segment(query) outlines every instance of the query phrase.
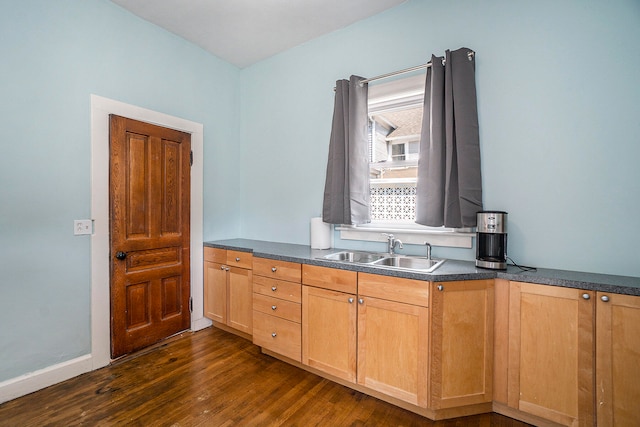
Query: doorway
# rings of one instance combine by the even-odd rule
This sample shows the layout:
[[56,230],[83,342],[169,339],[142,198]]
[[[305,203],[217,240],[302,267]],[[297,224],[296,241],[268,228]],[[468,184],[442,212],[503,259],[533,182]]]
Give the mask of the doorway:
[[[109,115],[115,114],[190,133],[194,160],[191,169],[191,240],[191,266],[202,265],[203,259],[202,247],[203,239],[203,150],[204,130],[202,124],[96,95],[91,95],[91,216],[94,221],[94,232],[91,238],[91,356],[85,361],[80,361],[67,369],[72,372],[71,376],[106,366],[111,362],[110,327],[110,282],[109,197]],[[191,331],[198,331],[212,324],[203,314],[203,273],[201,268],[191,268],[191,295],[193,302],[193,310],[191,314]]]

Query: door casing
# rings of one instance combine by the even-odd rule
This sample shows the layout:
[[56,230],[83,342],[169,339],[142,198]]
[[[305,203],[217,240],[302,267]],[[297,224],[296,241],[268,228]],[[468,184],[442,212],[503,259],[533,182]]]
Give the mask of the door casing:
[[203,269],[196,266],[203,264],[203,125],[201,124],[95,95],[91,95],[91,213],[94,224],[94,232],[91,237],[91,358],[92,370],[108,365],[111,361],[110,353],[109,254],[109,114],[115,114],[190,133],[194,160],[191,170],[191,295],[193,299],[193,311],[191,315],[191,330],[196,331],[208,326],[212,323],[203,316]]

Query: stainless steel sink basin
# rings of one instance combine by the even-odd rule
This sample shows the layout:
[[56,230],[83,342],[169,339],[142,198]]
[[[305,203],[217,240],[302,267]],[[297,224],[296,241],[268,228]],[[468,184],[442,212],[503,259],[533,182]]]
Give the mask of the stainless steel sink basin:
[[347,262],[358,263],[363,263],[367,264],[384,258],[384,255],[380,254],[366,252],[356,251],[344,251],[324,256],[324,258],[330,260]]
[[439,260],[422,257],[398,256],[390,256],[378,260],[372,263],[372,265],[376,265],[403,269],[414,270],[424,272],[432,272],[442,264],[445,260]]
[[374,253],[362,251],[343,251],[326,255],[325,254],[324,259],[336,261],[360,264],[364,264],[377,267],[393,269],[416,271],[426,273],[432,272],[440,266],[445,260],[439,260],[422,257],[402,255],[392,255],[380,253]]

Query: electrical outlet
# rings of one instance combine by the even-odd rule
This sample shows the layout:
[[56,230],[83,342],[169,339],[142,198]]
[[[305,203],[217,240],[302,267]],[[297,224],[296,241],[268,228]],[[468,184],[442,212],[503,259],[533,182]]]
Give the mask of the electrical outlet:
[[86,220],[74,220],[74,235],[91,235],[93,232],[93,220],[89,219],[84,219]]

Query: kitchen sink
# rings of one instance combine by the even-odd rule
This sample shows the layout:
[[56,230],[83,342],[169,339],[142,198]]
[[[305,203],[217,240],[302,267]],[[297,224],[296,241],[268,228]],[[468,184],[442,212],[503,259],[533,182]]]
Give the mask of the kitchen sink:
[[401,269],[416,270],[424,272],[432,272],[442,264],[445,260],[439,260],[422,257],[400,256],[390,256],[378,260],[371,263],[374,265],[389,267],[395,267]]
[[375,253],[356,251],[343,251],[324,256],[324,258],[330,260],[347,262],[358,263],[363,263],[367,264],[384,258],[384,255]]
[[437,260],[424,257],[381,253],[374,253],[362,251],[342,251],[333,254],[325,255],[323,258],[328,260],[351,263],[364,264],[374,267],[378,267],[390,269],[408,270],[428,273],[432,272],[440,266],[445,260]]

